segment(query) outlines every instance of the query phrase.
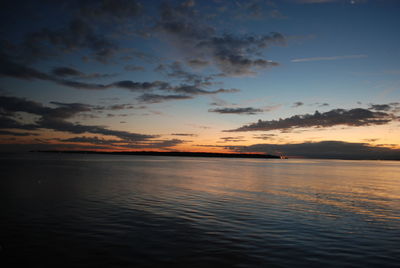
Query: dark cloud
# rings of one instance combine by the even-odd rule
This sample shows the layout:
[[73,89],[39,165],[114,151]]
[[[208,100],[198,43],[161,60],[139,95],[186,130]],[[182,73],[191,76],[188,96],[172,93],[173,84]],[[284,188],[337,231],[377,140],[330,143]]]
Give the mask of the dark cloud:
[[180,144],[187,142],[179,139],[159,140],[151,140],[143,141],[136,143],[130,143],[125,140],[104,139],[97,137],[90,137],[82,136],[80,137],[76,137],[65,139],[59,139],[59,141],[73,143],[88,143],[94,145],[106,145],[112,147],[120,147],[130,149],[137,149],[141,148],[146,149],[152,148],[153,149],[157,149],[173,147]]
[[[221,88],[216,90],[207,90],[203,88],[214,84],[208,81],[212,79],[211,77],[203,77],[183,71],[180,62],[167,67],[171,69],[167,76],[182,78],[185,81],[194,83],[192,84],[182,84],[174,86],[167,82],[162,81],[144,82],[137,82],[129,80],[118,81],[107,84],[91,83],[64,79],[65,77],[90,78],[109,77],[113,75],[89,74],[85,74],[75,69],[67,67],[62,67],[53,69],[52,74],[48,74],[12,61],[7,58],[0,55],[0,76],[10,76],[15,78],[29,80],[36,79],[50,81],[60,85],[77,89],[92,90],[106,90],[112,88],[119,88],[128,90],[133,92],[140,91],[155,91],[153,90],[169,91],[181,94],[196,95],[203,95],[225,93],[231,93],[238,92],[238,89],[225,89]],[[160,68],[168,68],[166,67],[159,67]],[[182,96],[180,99],[184,99]]]
[[337,2],[340,3],[356,4],[360,4],[365,3],[369,0],[287,0],[295,3],[306,4],[316,4],[333,3]]
[[267,140],[274,139],[274,137],[278,136],[275,134],[262,134],[260,135],[255,135],[252,137],[256,139]]
[[392,106],[388,104],[371,104],[370,107],[371,110],[382,111],[388,111],[392,109]]
[[3,130],[0,130],[0,135],[18,136],[37,136],[40,134],[28,132],[19,132]]
[[145,68],[141,66],[131,65],[126,65],[124,68],[125,71],[145,71]]
[[[83,58],[96,60],[103,63],[108,63],[124,57],[143,57],[144,53],[131,48],[122,48],[116,39],[116,35],[123,33],[126,35],[134,33],[139,34],[139,29],[144,27],[139,23],[134,26],[137,19],[146,17],[142,23],[150,25],[148,16],[143,16],[143,8],[139,1],[129,0],[102,0],[68,1],[63,0],[55,2],[47,1],[42,3],[44,9],[51,9],[54,13],[60,12],[69,19],[65,25],[53,24],[27,34],[20,44],[13,44],[8,41],[7,50],[9,55],[24,62],[31,62],[35,60],[51,58],[66,53],[79,52]],[[284,36],[279,33],[274,33],[262,35],[235,36],[230,34],[220,34],[204,20],[203,16],[195,9],[195,1],[187,1],[174,5],[169,2],[164,2],[159,5],[159,18],[150,18],[156,24],[140,30],[150,35],[156,32],[173,40],[173,44],[186,53],[187,64],[194,67],[201,67],[212,63],[227,75],[236,76],[254,74],[256,70],[279,65],[278,63],[265,59],[262,55],[263,50],[272,45],[284,45],[286,41]],[[255,3],[250,3],[245,5],[252,15],[259,14],[259,5]],[[127,70],[142,70],[136,67],[132,68],[127,67]],[[274,11],[275,17],[279,11]]]
[[61,53],[69,53],[78,50],[88,49],[95,60],[104,63],[108,62],[119,50],[118,45],[113,41],[100,34],[96,33],[94,29],[85,21],[80,18],[73,18],[66,27],[55,30],[44,28],[39,31],[27,35],[21,48],[22,52],[21,56],[25,59],[29,59],[33,60],[46,58]]
[[137,142],[157,137],[153,135],[148,135],[128,132],[126,131],[111,130],[106,128],[102,126],[96,126],[76,124],[63,120],[57,118],[47,117],[43,117],[37,121],[40,128],[52,129],[56,131],[67,132],[75,134],[91,133],[96,134],[100,134],[110,136],[114,136],[119,138],[122,140],[129,142]]
[[294,102],[292,106],[293,107],[299,107],[304,105],[304,103],[299,101],[300,102]]
[[84,75],[83,73],[73,68],[67,67],[57,67],[52,70],[52,74],[58,76],[63,77],[74,76],[79,77]]
[[68,80],[57,77],[58,76],[64,77],[69,76],[76,75],[80,76],[85,75],[81,72],[71,68],[57,68],[52,71],[54,75],[50,75],[32,68],[11,61],[3,55],[0,55],[0,76],[8,76],[20,79],[30,80],[35,79],[51,81],[61,85],[78,89],[95,90],[104,90],[113,87],[121,88],[133,91],[146,90],[157,88],[162,88],[169,87],[169,84],[161,81],[149,82],[134,82],[129,80],[123,81],[119,81],[109,84],[102,84],[90,83]]
[[243,19],[260,19],[265,17],[264,11],[262,6],[260,5],[259,1],[248,1],[246,2],[241,4],[240,2],[236,2],[239,8],[238,11],[239,11],[237,15],[236,14],[236,18]]
[[198,136],[196,134],[182,133],[173,133],[169,135],[176,136],[186,136],[191,137]]
[[30,143],[20,144],[11,142],[7,144],[0,144],[0,151],[5,152],[25,151],[52,150],[103,150],[136,149],[156,149],[171,150],[171,147],[184,143],[185,141],[180,140],[176,139],[168,140],[162,140],[150,141],[146,143],[140,144],[126,144],[120,143],[116,140],[108,140],[95,137],[96,138],[86,137],[77,137],[75,138],[67,139],[60,144],[60,140],[52,140],[58,143],[48,143],[40,141],[34,141]]
[[[142,108],[140,107],[136,107],[131,104],[115,104],[113,105],[112,105],[104,107],[103,108],[107,110],[122,110],[129,109]],[[97,107],[96,107],[97,109],[99,108]]]
[[189,58],[188,64],[195,66],[204,66],[206,63],[211,62],[222,71],[225,76],[239,76],[255,74],[255,70],[276,66],[279,64],[261,57],[263,50],[272,45],[285,45],[286,41],[285,37],[279,33],[272,33],[268,35],[260,35],[236,36],[229,34],[218,35],[213,27],[209,26],[198,16],[193,8],[182,6],[175,6],[165,3],[160,7],[160,20],[155,29],[171,38],[179,48],[187,54]]
[[112,87],[112,85],[107,85],[95,83],[87,83],[83,82],[75,81],[60,79],[54,79],[50,80],[53,81],[60,85],[61,85],[77,89],[92,90],[104,90],[108,89]]
[[30,151],[49,150],[97,150],[104,149],[108,150],[113,149],[108,146],[94,145],[71,144],[63,143],[64,144],[56,143],[57,144],[51,143],[46,143],[38,141],[33,141],[29,143],[16,143],[15,141],[5,144],[0,144],[0,151],[5,152],[26,152]]
[[179,100],[192,99],[193,97],[194,96],[182,95],[167,95],[151,94],[147,94],[147,93],[138,97],[137,100],[141,102],[148,103],[158,103],[166,101],[175,100]]
[[296,115],[288,118],[276,120],[266,121],[259,120],[259,121],[230,131],[259,131],[282,130],[287,130],[295,128],[325,127],[330,127],[338,125],[357,126],[380,125],[391,122],[393,119],[392,115],[382,112],[375,112],[365,109],[358,108],[349,110],[341,109],[336,109],[323,113],[317,111],[313,114]]
[[59,107],[54,108],[46,107],[39,103],[15,97],[0,96],[0,111],[3,111],[15,116],[15,112],[25,112],[40,116],[40,118],[33,124],[23,124],[10,117],[0,117],[0,125],[2,129],[19,129],[32,130],[41,128],[70,133],[79,134],[88,133],[99,134],[118,137],[122,140],[129,142],[133,142],[144,141],[158,136],[152,135],[148,135],[108,129],[102,126],[92,126],[72,123],[66,120],[72,118],[82,112],[86,112],[91,111],[92,106],[78,103],[68,103],[52,102],[52,104]]
[[239,142],[246,141],[243,136],[239,136],[235,137],[222,137],[219,139],[223,141],[219,141],[224,143],[227,142]]
[[328,3],[342,1],[344,0],[287,0],[290,2],[299,3],[308,4],[319,3],[317,4],[322,3]]
[[229,93],[238,92],[238,89],[229,89],[207,90],[203,87],[208,87],[213,85],[217,83],[212,81],[217,75],[212,75],[204,76],[197,74],[192,73],[184,69],[183,63],[176,61],[170,64],[160,64],[155,70],[162,73],[170,78],[175,78],[180,80],[184,82],[177,86],[173,86],[165,87],[165,89],[179,93],[194,95],[219,94],[217,93]]
[[65,68],[58,70],[52,70],[58,73],[58,75],[48,74],[35,69],[36,68],[29,67],[10,60],[9,58],[4,55],[0,55],[0,77],[4,77],[7,76],[19,79],[30,80],[36,80],[34,79],[49,81],[65,86],[74,88],[78,89],[97,90],[102,90],[110,88],[113,85],[107,85],[91,83],[87,83],[76,81],[67,80],[59,77],[62,72],[65,78],[67,71],[71,76],[73,72],[75,74],[88,76],[76,70],[71,68],[67,70]]
[[253,56],[260,55],[262,50],[274,44],[277,45],[282,45],[285,43],[285,39],[280,33],[273,33],[270,35],[237,37],[232,35],[214,36],[207,40],[201,40],[196,46],[203,50],[207,51],[210,55],[211,58],[219,69],[227,76],[235,76],[252,75],[256,73],[255,70],[276,66],[280,65],[276,62],[259,58],[254,59]]
[[173,6],[166,2],[160,5],[160,20],[156,26],[156,30],[172,35],[179,39],[188,41],[191,40],[206,38],[215,32],[214,28],[203,23],[199,23],[198,18],[194,10],[191,6],[187,6],[181,5]]
[[28,124],[22,123],[14,119],[4,116],[0,116],[0,129],[14,129],[31,130],[35,130],[39,128],[39,126],[35,124]]
[[12,113],[20,111],[26,112],[28,113],[40,115],[44,115],[50,113],[52,109],[48,107],[45,107],[41,104],[37,102],[31,101],[21,98],[16,97],[0,96],[0,111],[5,112]]
[[184,84],[179,86],[173,87],[172,86],[169,90],[179,93],[181,93],[193,95],[206,95],[222,93],[235,93],[240,91],[237,89],[225,89],[221,88],[217,90],[205,90],[194,85],[186,85]]
[[400,160],[400,150],[383,147],[377,147],[362,143],[351,143],[339,141],[323,141],[319,142],[310,142],[294,144],[257,144],[246,146],[231,147],[231,148],[241,152],[261,152],[276,155],[294,156],[298,157],[317,158],[351,159],[395,159]]
[[177,145],[185,143],[186,141],[178,139],[173,139],[169,140],[153,141],[142,144],[139,146],[142,148],[164,148],[173,147]]
[[221,108],[211,109],[207,110],[210,112],[214,112],[224,114],[244,114],[251,115],[264,112],[264,110],[263,109],[248,107],[244,107],[246,108]]
[[9,59],[9,57],[4,54],[0,54],[0,77],[4,77],[7,76],[20,79],[33,80],[31,79],[49,80],[53,80],[52,76],[37,70],[15,62]]
[[231,103],[230,103],[222,99],[215,97],[217,96],[212,96],[212,99],[215,100],[211,103],[209,104],[212,106],[234,106],[237,104]]
[[112,83],[110,86],[114,86],[120,88],[127,89],[131,91],[138,91],[156,89],[165,89],[171,86],[168,83],[160,81],[148,82],[135,82],[128,80],[124,80],[126,81],[120,81]]
[[205,67],[210,64],[210,62],[205,60],[199,59],[191,59],[187,61],[187,64],[193,68],[201,68]]
[[95,0],[89,1],[79,1],[79,11],[83,17],[102,18],[116,20],[127,19],[131,19],[142,14],[143,8],[140,2],[133,0]]
[[206,90],[198,86],[194,85],[182,84],[177,86],[173,86],[166,82],[161,81],[147,82],[136,82],[128,80],[114,82],[110,84],[100,84],[86,83],[75,81],[61,80],[57,80],[57,83],[66,86],[72,87],[78,89],[97,90],[101,90],[108,89],[114,87],[128,90],[133,92],[142,91],[155,91],[153,90],[169,91],[193,95],[205,95],[209,94],[230,93],[238,92],[238,89],[223,89],[223,88],[215,90]]
[[362,139],[368,142],[375,142],[379,140],[380,139],[375,138],[371,139]]
[[270,19],[282,19],[287,17],[282,14],[277,8],[276,4],[270,1],[264,2],[257,0],[249,0],[241,2],[239,1],[234,1],[237,7],[233,9],[234,11],[234,17],[238,19],[247,20]]
[[121,99],[118,97],[101,97],[103,98],[99,98],[102,102],[106,102],[108,101],[115,102],[113,101],[118,101]]
[[84,112],[88,112],[92,110],[92,106],[86,104],[78,103],[69,103],[53,102],[49,102],[59,107],[55,108],[51,108],[44,114],[36,114],[46,117],[54,118],[67,119],[72,117],[79,113]]
[[200,86],[204,85],[206,86],[214,84],[210,82],[215,77],[211,75],[209,76],[204,76],[197,74],[192,73],[186,70],[184,70],[184,66],[181,62],[177,61],[176,61],[169,64],[160,64],[155,70],[171,78],[176,78],[181,80],[185,83],[191,83],[197,86]]
[[[20,42],[13,43],[8,41],[7,46],[1,48],[15,59],[19,59],[23,62],[32,62],[45,59],[54,58],[67,53],[73,53],[77,52],[83,54],[82,58],[87,59],[93,59],[103,63],[114,62],[116,56],[122,53],[126,54],[134,49],[121,48],[114,36],[122,32],[130,25],[132,19],[139,19],[143,13],[141,4],[137,1],[133,0],[60,0],[58,1],[41,1],[37,3],[25,3],[15,4],[8,1],[3,10],[7,10],[8,16],[14,15],[18,19],[18,23],[24,23],[30,27],[18,28],[18,33],[23,35]],[[44,16],[53,18],[57,18],[57,22],[46,25],[35,29],[34,27],[38,25],[43,25]],[[11,25],[6,30],[12,29]],[[31,32],[25,32],[28,28]]]
[[[331,106],[330,105],[329,103],[324,103],[316,102],[314,103],[308,104],[308,106],[312,106],[323,107]],[[362,103],[358,103],[359,105]]]
[[69,67],[55,67],[57,68],[53,68],[51,72],[53,76],[56,76],[64,78],[66,77],[81,78],[106,78],[116,76],[113,74],[100,74],[98,73],[86,74],[76,69]]
[[373,111],[379,111],[390,112],[395,114],[400,113],[400,103],[398,102],[391,102],[393,103],[383,104],[370,104],[369,107],[370,105],[369,109]]
[[95,90],[104,90],[109,89],[114,87],[128,90],[133,92],[137,91],[160,90],[164,90],[171,87],[168,83],[160,81],[148,82],[136,82],[129,80],[118,81],[108,84],[102,84],[86,83],[77,81],[63,80],[55,80],[56,83],[66,86],[78,89]]
[[188,0],[183,2],[182,1],[181,6],[186,7],[191,7],[195,6],[196,2],[193,0]]
[[100,138],[96,136],[94,137],[90,137],[83,136],[79,137],[75,137],[66,139],[60,139],[58,140],[64,142],[83,143],[89,143],[99,145],[111,145],[117,143],[121,143],[121,140],[116,140]]

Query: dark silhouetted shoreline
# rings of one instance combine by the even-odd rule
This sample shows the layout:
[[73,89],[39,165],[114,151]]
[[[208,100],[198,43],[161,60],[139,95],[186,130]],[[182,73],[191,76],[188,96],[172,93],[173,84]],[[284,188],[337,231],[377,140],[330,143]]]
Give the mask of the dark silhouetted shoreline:
[[64,150],[66,151],[58,150],[39,150],[37,151],[31,151],[31,152],[54,153],[61,153],[84,154],[95,154],[118,155],[132,155],[155,156],[162,156],[185,157],[207,157],[230,158],[242,158],[275,159],[279,159],[282,157],[273,155],[265,154],[245,154],[237,153],[239,154],[229,153],[219,153],[197,152],[164,152],[142,151],[136,151],[122,152],[114,151],[110,152],[96,151],[78,151]]

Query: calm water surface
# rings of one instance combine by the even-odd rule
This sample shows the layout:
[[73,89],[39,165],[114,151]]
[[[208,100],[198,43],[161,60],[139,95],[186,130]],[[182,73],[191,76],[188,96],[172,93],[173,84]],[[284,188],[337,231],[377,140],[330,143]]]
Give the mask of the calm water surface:
[[33,267],[207,267],[211,266],[226,267],[399,267],[400,259],[400,162],[375,161],[303,160],[293,159],[281,160],[155,157],[104,155],[76,155],[31,153],[23,155],[0,155],[0,261],[12,268],[21,263]]

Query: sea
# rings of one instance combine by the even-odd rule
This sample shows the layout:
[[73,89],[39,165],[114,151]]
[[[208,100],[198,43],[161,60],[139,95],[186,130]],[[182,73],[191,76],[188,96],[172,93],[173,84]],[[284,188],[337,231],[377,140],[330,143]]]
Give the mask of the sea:
[[362,161],[295,159],[245,159],[79,154],[48,153],[0,154],[0,267],[128,267],[400,267],[400,161]]

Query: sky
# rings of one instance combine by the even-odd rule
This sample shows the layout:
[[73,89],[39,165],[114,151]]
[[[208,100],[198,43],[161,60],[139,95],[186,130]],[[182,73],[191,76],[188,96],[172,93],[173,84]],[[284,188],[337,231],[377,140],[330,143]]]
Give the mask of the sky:
[[59,150],[144,151],[169,151],[263,153],[300,157],[364,159],[400,159],[400,17],[400,0],[201,0],[169,1],[109,0],[9,1],[0,2],[0,151]]

